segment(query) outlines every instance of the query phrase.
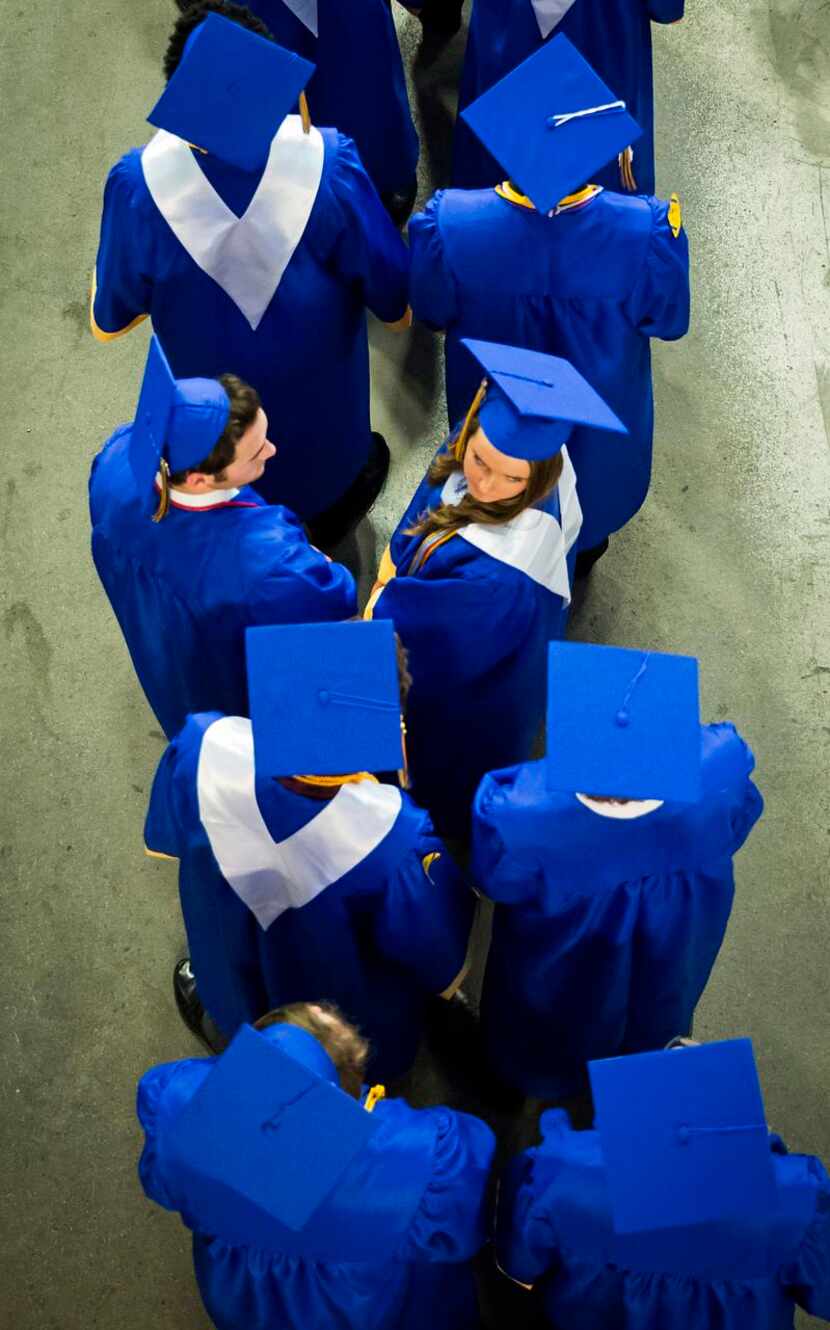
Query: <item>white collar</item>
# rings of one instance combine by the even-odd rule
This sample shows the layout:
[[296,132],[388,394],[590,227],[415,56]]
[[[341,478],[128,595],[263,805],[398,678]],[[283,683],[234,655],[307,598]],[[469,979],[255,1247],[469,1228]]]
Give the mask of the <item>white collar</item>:
[[[205,493],[194,493],[170,486],[169,495],[171,505],[182,508],[199,509],[207,509],[223,505],[235,499],[240,492],[239,488],[219,489],[211,490]],[[160,473],[156,473],[156,488],[160,490],[161,484]]]
[[576,798],[586,807],[596,814],[608,818],[622,820],[632,820],[648,814],[661,807],[664,801],[655,799],[639,800],[631,800],[623,804],[611,804],[597,801],[582,793],[576,792]]
[[[563,462],[562,475],[552,494],[538,506],[527,509],[499,527],[472,523],[459,529],[457,534],[495,559],[518,570],[568,603],[571,598],[567,566],[567,556],[577,537],[582,523],[582,513],[577,494],[575,472],[565,446],[561,450]],[[467,487],[462,470],[452,472],[439,496],[444,504],[455,505],[464,497]],[[545,507],[558,495],[561,523]]]

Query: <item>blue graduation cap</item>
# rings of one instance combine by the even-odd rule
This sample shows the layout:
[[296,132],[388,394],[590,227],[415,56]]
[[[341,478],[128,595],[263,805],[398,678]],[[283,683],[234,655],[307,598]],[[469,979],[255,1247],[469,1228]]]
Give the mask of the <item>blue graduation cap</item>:
[[294,106],[314,71],[314,65],[294,53],[224,17],[213,13],[191,34],[181,60],[167,86],[147,118],[150,123],[215,154],[222,161],[250,171],[263,166],[280,123]]
[[187,1201],[187,1209],[200,1231],[215,1234],[234,1244],[263,1244],[264,1235],[273,1233],[274,1221],[296,1232],[302,1229],[334,1188],[351,1161],[363,1150],[379,1123],[349,1096],[290,1055],[292,1045],[243,1025],[226,1051],[217,1060],[196,1094],[170,1123],[162,1140],[165,1158]]
[[208,456],[224,431],[230,414],[230,403],[226,392],[218,380],[198,378],[175,380],[158,339],[152,336],[129,446],[130,461],[140,494],[150,495],[160,462],[165,459],[172,473],[194,468]]
[[567,360],[535,351],[480,340],[462,339],[462,344],[478,361],[488,380],[482,406],[478,395],[471,411],[477,408],[481,426],[492,444],[507,455],[531,461],[553,456],[566,442],[575,424],[626,434],[628,430],[578,371]]
[[739,1251],[741,1229],[757,1237],[777,1209],[778,1197],[761,1092],[750,1039],[738,1039],[694,1047],[589,1062],[589,1072],[607,1176],[614,1230],[630,1263],[650,1269],[660,1264],[661,1234],[675,1233],[674,1258],[686,1271],[712,1269],[723,1263],[725,1238],[735,1235]]
[[642,130],[567,37],[560,33],[461,112],[462,118],[541,213],[547,213],[573,189],[586,183],[593,172],[641,137]]
[[693,802],[701,797],[701,734],[698,691],[698,661],[692,657],[580,643],[556,641],[548,646],[547,785],[552,790],[639,799],[648,798]]
[[397,770],[403,764],[400,690],[393,624],[386,620],[367,622],[322,623],[250,628],[246,631],[248,690],[257,771],[271,776],[330,775],[366,770],[372,772]]

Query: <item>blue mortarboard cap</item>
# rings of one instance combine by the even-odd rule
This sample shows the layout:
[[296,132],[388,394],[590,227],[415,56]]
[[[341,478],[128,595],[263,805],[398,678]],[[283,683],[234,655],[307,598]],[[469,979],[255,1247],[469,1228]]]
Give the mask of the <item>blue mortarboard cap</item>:
[[211,14],[191,35],[176,71],[147,119],[152,124],[210,151],[223,161],[249,171],[263,166],[278,128],[314,72],[314,65],[271,41],[219,15]]
[[243,1025],[226,1051],[221,1055],[195,1095],[169,1125],[163,1144],[167,1164],[177,1180],[200,1230],[217,1234],[236,1244],[256,1244],[273,1229],[272,1220],[298,1232],[332,1191],[350,1162],[364,1149],[378,1123],[345,1093],[287,1053],[278,1041]]
[[249,700],[257,771],[274,777],[303,774],[342,774],[359,770],[390,771],[402,766],[401,708],[394,630],[390,621],[325,623],[248,628],[246,638]]
[[226,392],[217,380],[200,378],[175,380],[156,336],[151,341],[130,441],[130,461],[141,494],[150,492],[161,458],[165,459],[173,473],[195,467],[208,456],[226,428],[230,410],[230,403]]
[[487,394],[479,413],[481,425],[491,443],[505,454],[530,461],[552,456],[565,444],[574,426],[581,425],[627,434],[626,428],[577,370],[566,360],[539,352],[480,340],[462,339],[462,343],[480,364],[489,382]]
[[692,657],[578,643],[551,642],[548,649],[547,784],[552,790],[639,799],[650,798],[695,802],[701,795],[701,736],[698,689],[698,661]]
[[660,1250],[660,1235],[670,1230],[682,1231],[683,1242],[676,1248],[685,1269],[713,1267],[719,1258],[710,1241],[714,1232],[721,1244],[728,1228],[756,1231],[759,1217],[766,1221],[777,1207],[777,1192],[760,1087],[750,1039],[739,1039],[690,1048],[640,1054],[589,1063],[589,1071],[616,1235],[641,1235],[640,1241],[630,1237],[624,1249],[635,1263],[648,1266],[649,1235]]
[[538,210],[546,213],[576,187],[588,182],[592,173],[642,136],[642,130],[567,37],[560,33],[461,112],[462,117],[515,183],[529,196]]

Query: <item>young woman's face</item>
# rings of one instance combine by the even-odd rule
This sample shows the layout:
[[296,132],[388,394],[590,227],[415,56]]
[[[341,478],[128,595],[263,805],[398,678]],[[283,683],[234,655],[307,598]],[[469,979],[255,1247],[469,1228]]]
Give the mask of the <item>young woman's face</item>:
[[483,503],[494,503],[516,498],[525,491],[530,475],[530,464],[525,460],[511,457],[499,451],[488,439],[480,426],[468,441],[463,463],[463,471],[469,492],[476,501]]

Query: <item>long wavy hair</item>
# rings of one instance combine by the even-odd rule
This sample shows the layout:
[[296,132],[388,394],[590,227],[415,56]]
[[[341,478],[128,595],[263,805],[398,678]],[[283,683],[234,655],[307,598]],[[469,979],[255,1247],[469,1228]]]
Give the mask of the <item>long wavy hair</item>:
[[[468,493],[455,505],[440,504],[435,508],[422,513],[405,534],[426,537],[433,533],[450,534],[471,523],[492,526],[503,525],[540,501],[554,489],[562,474],[563,462],[561,452],[557,452],[553,457],[529,462],[530,474],[524,490],[513,498],[487,503],[480,502]],[[478,413],[470,411],[459,429],[450,439],[447,449],[437,456],[429,469],[428,478],[431,484],[443,483],[456,472],[463,469],[463,461],[470,438],[476,433],[480,425]]]

